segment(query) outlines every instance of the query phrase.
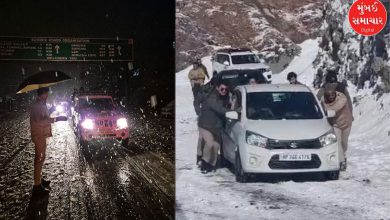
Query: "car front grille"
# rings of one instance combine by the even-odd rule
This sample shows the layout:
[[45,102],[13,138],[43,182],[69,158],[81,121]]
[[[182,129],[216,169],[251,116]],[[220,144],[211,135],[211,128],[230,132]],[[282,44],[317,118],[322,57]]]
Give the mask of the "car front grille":
[[115,125],[113,121],[109,120],[98,120],[94,123],[96,123],[97,127],[113,127]]
[[309,161],[280,161],[279,159],[279,155],[274,155],[271,159],[268,164],[271,169],[313,169],[318,168],[321,166],[321,162],[317,154],[311,154],[311,160]]
[[282,140],[268,139],[266,147],[268,149],[318,149],[322,147],[321,143],[320,143],[319,139],[303,140],[292,140],[294,141],[288,140]]

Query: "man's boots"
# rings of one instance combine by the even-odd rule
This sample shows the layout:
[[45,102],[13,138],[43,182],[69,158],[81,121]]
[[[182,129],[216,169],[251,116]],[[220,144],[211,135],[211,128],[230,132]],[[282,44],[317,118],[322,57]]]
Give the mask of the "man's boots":
[[341,162],[340,165],[340,171],[346,171],[347,165],[347,158],[345,158],[345,161]]

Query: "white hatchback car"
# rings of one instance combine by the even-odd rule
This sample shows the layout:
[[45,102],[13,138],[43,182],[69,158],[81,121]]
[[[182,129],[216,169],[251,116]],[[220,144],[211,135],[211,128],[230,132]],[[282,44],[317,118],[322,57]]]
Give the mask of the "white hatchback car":
[[327,178],[333,180],[338,179],[340,166],[338,141],[332,127],[328,122],[327,117],[334,117],[336,112],[332,111],[325,113],[318,100],[309,88],[303,85],[275,84],[237,86],[233,93],[233,110],[226,113],[227,120],[222,135],[222,143],[221,154],[222,160],[227,160],[233,164],[237,181],[246,182],[249,174],[272,173],[291,173],[314,172],[324,172]]
[[215,54],[212,58],[213,75],[216,75],[222,71],[227,70],[260,70],[269,84],[272,80],[272,72],[270,69],[270,67],[260,60],[258,56],[249,49],[233,49],[223,49],[217,50]]

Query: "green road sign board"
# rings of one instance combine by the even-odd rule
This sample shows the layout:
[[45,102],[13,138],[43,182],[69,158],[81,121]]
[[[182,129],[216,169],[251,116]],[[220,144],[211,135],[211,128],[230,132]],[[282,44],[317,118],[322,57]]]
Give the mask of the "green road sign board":
[[0,37],[0,60],[31,61],[112,61],[133,61],[133,40],[131,39],[90,38],[66,38],[44,37],[34,37],[30,38],[26,37]]

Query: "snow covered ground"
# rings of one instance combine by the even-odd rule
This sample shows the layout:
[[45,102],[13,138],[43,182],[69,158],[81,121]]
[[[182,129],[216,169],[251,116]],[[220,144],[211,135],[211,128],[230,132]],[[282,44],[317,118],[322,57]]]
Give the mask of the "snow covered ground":
[[[220,169],[212,174],[202,175],[195,165],[197,137],[197,118],[192,106],[193,97],[187,75],[190,67],[176,74],[176,219],[323,219],[390,219],[390,101],[390,94],[385,94],[378,100],[367,91],[355,92],[353,86],[349,87],[351,94],[361,99],[354,107],[354,120],[350,141],[348,155],[348,167],[346,172],[342,172],[339,181],[322,181],[314,176],[295,179],[282,180],[275,183],[263,181],[242,184],[235,181],[234,174],[227,168]],[[293,60],[289,67],[278,75],[274,75],[274,82],[286,82],[286,76],[288,72],[293,71],[297,72],[299,81],[310,86],[313,79],[314,71],[311,64],[317,54],[318,48],[316,40],[307,40],[301,44],[302,54]],[[210,57],[205,57],[202,62],[211,70]]]

